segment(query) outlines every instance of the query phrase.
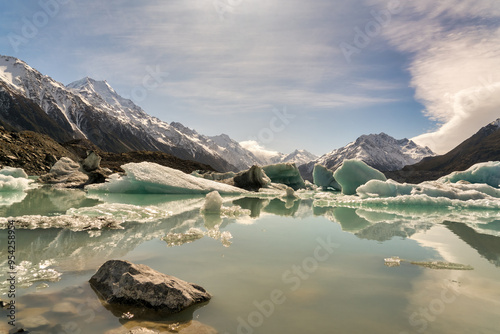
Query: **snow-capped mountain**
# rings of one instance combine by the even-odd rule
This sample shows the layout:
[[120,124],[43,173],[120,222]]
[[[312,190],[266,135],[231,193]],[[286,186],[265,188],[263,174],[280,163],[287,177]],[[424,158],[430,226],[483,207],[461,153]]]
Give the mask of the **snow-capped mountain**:
[[311,153],[306,150],[298,150],[298,149],[293,152],[289,154],[282,157],[280,162],[287,163],[295,163],[297,167],[298,166],[302,165],[315,160],[319,158],[315,155]]
[[398,140],[384,133],[377,134],[363,135],[354,141],[341,148],[334,150],[307,164],[300,166],[299,169],[305,178],[310,179],[315,164],[320,164],[332,170],[336,170],[342,163],[346,159],[358,159],[381,171],[391,171],[398,170],[407,165],[415,164],[424,158],[435,155],[429,148],[420,146],[408,139],[404,139]]
[[[172,154],[180,158],[193,160],[208,164],[219,171],[237,169],[196,138],[181,132],[177,128],[147,114],[131,101],[121,97],[104,81],[97,81],[87,78],[74,82],[67,87],[32,68],[24,62],[12,57],[0,56],[0,97],[3,103],[0,109],[0,119],[2,123],[16,130],[31,130],[48,134],[59,140],[87,138],[102,149],[113,152],[124,152],[132,150],[142,150],[161,151]],[[22,105],[22,108],[12,108],[17,105]],[[28,110],[24,105],[32,106]]]
[[245,141],[240,143],[242,147],[252,153],[255,158],[257,159],[255,163],[262,166],[267,165],[279,163],[294,163],[298,166],[309,162],[318,158],[317,156],[305,150],[296,150],[290,154],[286,154],[276,151],[269,150],[261,146],[258,142],[254,141]]
[[299,165],[317,157],[308,152],[298,150],[288,155],[272,151],[273,156],[262,157],[245,148],[225,134],[211,137],[205,136],[177,122],[167,123],[149,115],[132,101],[121,96],[105,81],[97,81],[89,77],[73,82],[66,86],[39,72],[15,57],[0,56],[0,124],[12,130],[30,130],[47,134],[60,141],[67,141],[71,139],[88,139],[102,149],[111,152],[123,152],[135,150],[163,151],[184,159],[193,160],[210,165],[216,169],[222,171],[246,169],[255,164],[264,165],[281,162],[294,162]]

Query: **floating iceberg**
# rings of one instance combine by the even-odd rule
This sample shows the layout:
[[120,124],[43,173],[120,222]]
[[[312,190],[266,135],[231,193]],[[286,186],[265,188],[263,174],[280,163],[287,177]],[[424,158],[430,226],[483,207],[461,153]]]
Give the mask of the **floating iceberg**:
[[18,178],[28,178],[28,176],[24,170],[20,168],[9,167],[7,166],[0,169],[0,175],[13,176],[11,177]]
[[223,200],[221,196],[217,191],[209,192],[206,196],[205,202],[202,208],[202,211],[208,213],[220,213],[223,202]]
[[351,159],[349,160],[345,160],[339,168],[335,172],[333,176],[335,180],[339,183],[342,188],[342,193],[346,195],[352,195],[356,194],[356,189],[360,186],[366,183],[371,180],[378,180],[385,181],[387,180],[384,174],[377,170],[369,166],[361,160]]
[[33,182],[35,180],[30,180],[22,168],[5,167],[0,170],[0,192],[21,192],[34,187]]
[[313,182],[316,186],[320,187],[324,190],[327,190],[328,188],[332,188],[336,190],[341,190],[341,185],[334,179],[333,172],[322,165],[316,164],[313,171]]
[[487,184],[492,187],[499,188],[500,182],[500,161],[496,161],[492,162],[488,162],[480,163],[474,165],[468,169],[464,171],[458,172],[454,172],[450,174],[439,179],[439,181],[444,182],[450,182],[455,183],[461,181],[466,181],[472,183],[480,183]]
[[145,194],[205,194],[215,190],[220,193],[229,194],[240,194],[247,191],[232,186],[201,178],[186,174],[181,171],[177,170],[154,163],[145,162],[139,163],[129,163],[122,166],[126,174],[124,175],[114,174],[109,177],[106,183],[86,186],[85,189],[90,192],[128,193]]
[[305,188],[305,183],[300,174],[298,169],[294,163],[281,163],[277,164],[269,165],[262,167],[262,168],[267,176],[270,178],[273,183],[277,183],[284,184],[296,190],[303,188]]

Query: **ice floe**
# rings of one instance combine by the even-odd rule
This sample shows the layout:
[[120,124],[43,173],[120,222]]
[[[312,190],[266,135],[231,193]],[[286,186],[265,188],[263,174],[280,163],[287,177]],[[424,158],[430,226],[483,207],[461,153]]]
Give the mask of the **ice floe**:
[[85,189],[90,192],[128,193],[145,194],[205,194],[215,190],[220,193],[229,194],[239,194],[247,191],[228,185],[186,174],[181,171],[149,162],[143,162],[139,163],[127,163],[121,167],[125,171],[125,175],[114,174],[109,177],[106,183],[101,184],[89,185]]

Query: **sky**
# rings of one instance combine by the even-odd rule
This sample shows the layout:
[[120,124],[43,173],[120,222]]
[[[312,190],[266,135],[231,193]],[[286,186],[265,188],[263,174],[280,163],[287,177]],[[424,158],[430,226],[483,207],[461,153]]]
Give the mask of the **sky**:
[[496,0],[418,0],[343,0],[129,0],[25,0],[21,1],[2,1],[0,5],[0,54],[21,58],[34,68],[66,85],[86,76],[106,81],[121,95],[131,99],[148,113],[167,122],[175,121],[206,135],[226,134],[239,142],[285,153],[301,148],[320,155],[342,146],[364,134],[384,132],[398,139],[410,138],[442,155],[500,116],[500,2]]

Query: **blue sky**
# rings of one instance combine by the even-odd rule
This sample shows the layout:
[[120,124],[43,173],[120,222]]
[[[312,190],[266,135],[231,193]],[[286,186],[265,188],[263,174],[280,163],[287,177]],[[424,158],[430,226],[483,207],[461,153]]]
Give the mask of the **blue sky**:
[[129,1],[25,0],[0,3],[0,53],[20,58],[43,73],[65,84],[87,76],[100,80],[104,79],[122,95],[131,98],[147,112],[167,122],[177,121],[206,135],[225,133],[239,141],[256,140],[262,147],[287,153],[296,148],[304,148],[316,154],[322,154],[344,145],[363,134],[385,132],[397,138],[410,137],[442,154],[500,115],[500,3],[496,0],[455,1],[363,0],[344,1],[330,0],[163,0]]

